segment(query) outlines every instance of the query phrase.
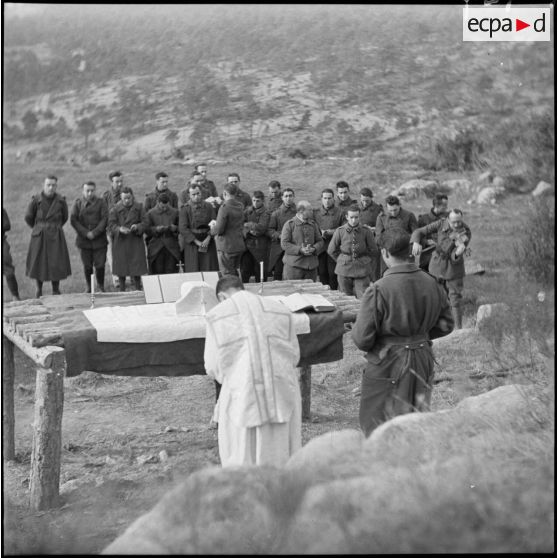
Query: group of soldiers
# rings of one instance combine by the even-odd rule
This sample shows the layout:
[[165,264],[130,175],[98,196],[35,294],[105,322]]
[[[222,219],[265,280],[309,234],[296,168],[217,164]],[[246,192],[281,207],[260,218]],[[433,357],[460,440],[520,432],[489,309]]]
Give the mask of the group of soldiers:
[[[256,281],[311,278],[361,299],[368,287],[382,276],[386,268],[380,252],[385,231],[398,228],[411,235],[408,258],[420,256],[420,267],[434,275],[445,287],[449,295],[456,327],[461,327],[464,255],[472,236],[459,208],[448,212],[448,197],[442,193],[434,196],[431,211],[418,217],[402,207],[399,199],[391,194],[385,200],[385,206],[375,202],[370,188],[361,188],[358,199],[352,199],[347,181],[337,181],[335,189],[322,189],[319,208],[304,200],[295,202],[295,192],[273,179],[268,185],[268,199],[260,189],[249,194],[241,189],[239,173],[230,172],[220,194],[213,181],[207,179],[207,166],[202,163],[195,166],[185,189],[177,194],[169,189],[168,173],[157,172],[155,188],[145,195],[143,203],[136,201],[132,188],[124,184],[123,172],[114,171],[109,174],[110,187],[99,197],[94,181],[83,183],[81,197],[75,200],[70,213],[64,197],[56,193],[57,177],[50,175],[45,178],[42,192],[33,196],[24,218],[32,230],[25,272],[36,281],[36,297],[42,296],[43,282],[51,280],[53,294],[59,294],[59,282],[71,274],[69,255],[62,226],[69,220],[76,233],[76,243],[82,260],[87,292],[91,290],[91,275],[95,275],[97,290],[104,291],[107,264],[115,287],[123,292],[126,288],[126,277],[130,277],[134,289],[141,290],[141,275],[218,270],[221,275],[239,275],[243,282]],[[13,269],[4,262],[4,271],[12,295],[18,296]],[[6,230],[7,214],[3,213],[4,244]]]

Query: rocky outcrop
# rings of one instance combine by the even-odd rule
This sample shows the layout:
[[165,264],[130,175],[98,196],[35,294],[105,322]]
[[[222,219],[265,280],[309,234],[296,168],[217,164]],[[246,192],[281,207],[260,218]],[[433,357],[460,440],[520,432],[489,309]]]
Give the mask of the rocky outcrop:
[[[263,467],[209,468],[192,474],[106,548],[102,554],[287,554],[463,552],[518,550],[511,541],[508,547],[490,545],[497,531],[506,542],[513,527],[509,521],[515,491],[521,492],[521,484],[506,478],[506,464],[512,449],[501,433],[506,432],[518,439],[532,440],[534,432],[541,429],[541,417],[550,416],[535,386],[507,385],[475,397],[466,398],[454,408],[442,411],[398,416],[377,428],[367,440],[357,429],[329,432],[313,439],[292,456],[284,468]],[[543,483],[536,507],[544,514],[553,507],[553,497]],[[553,528],[549,521],[537,534],[545,533],[546,539],[538,542],[538,548],[552,548]],[[479,501],[485,507],[490,499],[497,500],[493,511],[485,509],[479,517]],[[533,517],[526,530],[541,524],[540,517]],[[474,533],[464,528],[478,515]],[[536,466],[528,469],[529,478],[537,478]],[[547,467],[552,467],[552,451],[547,451]],[[531,447],[525,455],[538,464]]]

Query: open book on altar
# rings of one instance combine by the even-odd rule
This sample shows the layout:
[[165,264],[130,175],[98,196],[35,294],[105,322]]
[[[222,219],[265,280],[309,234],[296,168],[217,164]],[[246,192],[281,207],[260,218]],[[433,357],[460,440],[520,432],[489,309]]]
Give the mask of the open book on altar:
[[273,298],[284,304],[286,306],[293,312],[304,310],[312,310],[316,312],[327,312],[335,310],[335,306],[323,296],[319,294],[303,293],[294,293],[287,296],[271,296],[268,298]]

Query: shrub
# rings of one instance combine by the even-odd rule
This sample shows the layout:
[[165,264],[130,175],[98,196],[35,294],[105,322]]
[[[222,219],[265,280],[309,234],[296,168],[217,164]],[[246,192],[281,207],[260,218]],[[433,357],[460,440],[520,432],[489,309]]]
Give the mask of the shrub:
[[549,286],[554,283],[555,271],[555,221],[556,217],[554,204],[542,199],[536,199],[528,206],[525,217],[525,223],[523,227],[518,227],[518,239],[513,243],[515,263],[521,274],[530,279],[544,286]]

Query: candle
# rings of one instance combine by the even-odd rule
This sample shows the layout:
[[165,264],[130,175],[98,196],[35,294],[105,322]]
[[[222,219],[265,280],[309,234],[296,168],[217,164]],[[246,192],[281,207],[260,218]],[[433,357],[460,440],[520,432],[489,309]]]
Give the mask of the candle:
[[260,274],[261,282],[265,281],[264,280],[264,262],[262,261],[260,261]]
[[94,292],[95,278],[94,274],[91,274],[91,294],[94,295]]

